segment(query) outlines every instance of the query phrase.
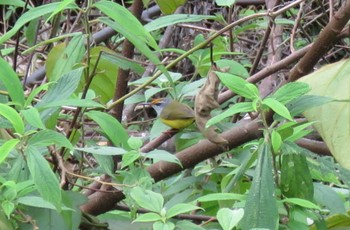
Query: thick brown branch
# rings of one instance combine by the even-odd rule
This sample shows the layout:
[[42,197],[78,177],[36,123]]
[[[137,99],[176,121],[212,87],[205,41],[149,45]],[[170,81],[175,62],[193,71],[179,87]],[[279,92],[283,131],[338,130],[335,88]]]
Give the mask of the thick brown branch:
[[316,64],[322,56],[326,54],[331,47],[335,44],[338,39],[337,37],[341,32],[350,18],[350,0],[348,0],[339,10],[332,19],[323,30],[320,34],[318,39],[315,41],[310,49],[292,70],[289,78],[289,82],[294,81],[307,74],[311,72]]

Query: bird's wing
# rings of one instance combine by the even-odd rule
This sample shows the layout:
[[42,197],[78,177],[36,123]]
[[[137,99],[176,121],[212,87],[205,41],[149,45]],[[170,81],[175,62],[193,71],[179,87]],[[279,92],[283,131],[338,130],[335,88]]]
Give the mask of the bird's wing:
[[189,119],[194,118],[194,111],[188,106],[184,104],[180,103],[176,101],[172,101],[168,106],[170,107],[165,112],[164,108],[161,114],[162,118],[167,119],[173,120],[178,119]]

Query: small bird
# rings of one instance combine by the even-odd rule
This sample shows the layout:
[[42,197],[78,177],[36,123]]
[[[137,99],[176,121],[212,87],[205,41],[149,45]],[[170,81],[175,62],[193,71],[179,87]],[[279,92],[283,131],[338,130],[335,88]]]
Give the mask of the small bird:
[[169,98],[157,98],[159,99],[154,99],[151,103],[151,105],[155,110],[160,118],[161,121],[166,125],[174,129],[182,129],[187,127],[193,123],[195,119],[194,111],[187,105],[184,104],[174,100],[172,100]]

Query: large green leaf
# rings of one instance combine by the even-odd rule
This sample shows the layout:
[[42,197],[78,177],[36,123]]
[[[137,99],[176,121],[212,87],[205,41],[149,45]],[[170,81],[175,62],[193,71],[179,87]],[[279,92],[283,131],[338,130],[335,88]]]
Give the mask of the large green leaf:
[[56,145],[60,147],[65,147],[71,149],[73,148],[72,144],[69,141],[64,135],[55,131],[51,130],[42,130],[32,136],[28,141],[28,144],[32,146],[40,147],[44,147],[52,145]]
[[228,109],[220,114],[208,120],[208,121],[206,124],[206,128],[215,124],[222,121],[224,119],[235,114],[243,112],[250,112],[254,110],[251,102],[240,102],[242,103],[237,103],[232,106]]
[[19,140],[17,139],[11,139],[4,143],[0,146],[0,164],[5,160],[10,152],[19,142]]
[[3,84],[7,90],[10,97],[13,103],[17,105],[23,106],[24,102],[24,95],[22,85],[17,75],[6,61],[1,58],[0,59],[0,86]]
[[58,108],[52,108],[44,109],[44,108],[47,104],[55,102],[55,101],[64,100],[70,97],[76,89],[78,86],[81,76],[82,76],[83,68],[80,68],[73,70],[62,76],[55,84],[51,85],[51,86],[40,102],[36,105],[36,107],[40,112],[41,117],[44,123],[45,122],[58,110]]
[[308,200],[312,201],[314,193],[312,180],[309,169],[307,163],[305,155],[299,153],[292,148],[288,145],[283,145],[282,150],[283,154],[282,158],[281,175],[281,190],[283,194],[287,197],[292,198],[299,198]]
[[15,109],[5,104],[0,104],[0,116],[2,116],[8,120],[12,125],[14,129],[17,133],[22,134],[24,133],[24,124],[21,117],[20,116]]
[[29,146],[25,149],[25,153],[27,157],[28,167],[37,189],[44,200],[48,201],[54,205],[58,209],[56,210],[61,210],[61,199],[62,201],[61,193],[61,189],[57,178],[53,172],[45,158],[41,154],[36,148]]
[[110,1],[100,1],[94,4],[96,7],[113,20],[113,21],[106,18],[100,18],[99,20],[105,24],[109,26],[123,35],[127,39],[143,54],[152,62],[157,65],[158,69],[168,76],[169,75],[166,69],[157,56],[150,48],[151,47],[157,51],[159,51],[159,47],[154,39],[151,35],[143,26],[127,9],[120,5]]
[[131,190],[130,195],[136,202],[139,206],[148,210],[158,213],[160,213],[163,207],[164,201],[164,199],[161,194],[153,192],[154,191],[149,190],[145,190],[140,187],[135,187]]
[[305,94],[310,91],[310,88],[308,84],[301,82],[292,82],[283,86],[270,96],[275,99],[281,103],[285,105],[287,103]]
[[331,97],[340,100],[348,100],[341,102],[335,102],[324,104],[324,105],[307,110],[304,114],[309,121],[316,121],[314,125],[317,130],[320,134],[335,158],[343,167],[350,169],[350,159],[349,155],[350,143],[349,141],[350,137],[350,106],[349,102],[350,96],[350,80],[349,76],[350,68],[350,59],[327,65],[320,69],[300,79],[299,81],[308,83],[311,88],[310,94]]
[[228,87],[231,91],[249,99],[255,99],[259,97],[259,95],[258,90],[256,86],[252,84],[237,76],[228,73],[216,72],[217,75],[223,84]]
[[[115,85],[116,79],[118,72],[119,67],[123,69],[128,67],[126,67],[129,62],[124,59],[111,58],[115,56],[111,56],[115,53],[106,47],[99,46],[91,49],[90,52],[90,59],[89,66],[90,70],[96,69],[95,74],[89,87],[89,88],[95,92],[97,98],[99,98],[102,103],[106,103],[112,99],[114,94]],[[86,83],[85,78],[82,78],[80,84],[79,90],[83,89],[83,88]],[[100,52],[102,54],[99,59]]]
[[156,0],[157,3],[161,10],[163,14],[171,14],[175,12],[175,11],[178,7],[183,5],[186,1],[187,0]]
[[112,142],[114,146],[127,148],[128,146],[127,141],[129,137],[129,136],[125,129],[120,123],[120,122],[110,115],[109,114],[97,111],[91,111],[84,114],[88,116],[88,117],[92,119],[99,125],[102,130],[106,135]]
[[84,45],[84,36],[81,34],[74,36],[67,46],[64,42],[54,47],[50,52],[47,59],[45,67],[46,67],[46,75],[50,81],[56,81],[60,78],[65,74],[72,70],[74,66],[81,62],[84,55],[85,50]]
[[273,230],[277,228],[278,220],[278,214],[276,198],[275,193],[275,187],[273,179],[272,169],[272,155],[269,143],[264,142],[259,146],[258,159],[253,181],[248,196],[245,206],[244,210],[243,229],[269,229]]
[[152,31],[172,25],[179,23],[192,22],[197,22],[206,19],[212,19],[212,20],[216,18],[216,16],[206,15],[199,15],[181,14],[173,14],[169,15],[163,16],[153,20],[144,26],[144,28],[148,31]]

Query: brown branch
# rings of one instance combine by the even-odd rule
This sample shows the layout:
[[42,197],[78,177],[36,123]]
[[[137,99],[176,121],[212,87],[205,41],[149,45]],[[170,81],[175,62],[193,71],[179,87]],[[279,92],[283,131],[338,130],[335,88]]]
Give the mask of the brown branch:
[[294,81],[311,72],[321,57],[326,54],[327,51],[335,44],[338,39],[337,37],[341,32],[350,18],[350,0],[347,0],[346,4],[343,5],[334,16],[332,19],[321,32],[318,39],[315,41],[310,49],[305,55],[291,71],[289,78],[289,82]]
[[[147,169],[151,176],[156,181],[161,180],[177,173],[187,168],[190,168],[203,161],[222,153],[222,149],[221,146],[213,144],[207,140],[202,140],[197,144],[177,153],[176,156],[180,161],[183,167],[177,164],[163,161],[155,163]],[[228,147],[231,149],[252,140],[259,138],[262,133],[260,125],[257,121],[252,121],[248,122],[244,121],[238,124],[232,129],[222,134],[222,137],[228,141]],[[89,196],[89,202],[80,207],[82,211],[95,215],[101,214],[114,208],[115,204],[125,198],[124,194],[122,192],[118,193],[107,194],[98,192]]]
[[325,143],[321,141],[318,141],[310,139],[304,138],[302,138],[295,142],[298,144],[298,145],[315,153],[319,155],[325,155],[330,156],[332,155],[329,149]]
[[[119,99],[124,96],[127,92],[127,82],[128,84],[130,70],[128,69],[122,69],[120,68],[118,72],[117,80],[115,89],[114,100],[115,101]],[[122,52],[122,56],[123,56],[130,59],[133,58],[134,52],[134,45],[128,40],[124,40]],[[143,4],[142,0],[135,0],[132,6],[131,7],[131,11],[134,16],[139,20],[140,20],[143,9]],[[111,112],[116,119],[120,121],[122,120],[122,115],[124,104],[124,102],[122,102],[113,107],[113,108]]]

